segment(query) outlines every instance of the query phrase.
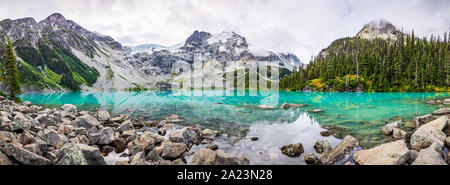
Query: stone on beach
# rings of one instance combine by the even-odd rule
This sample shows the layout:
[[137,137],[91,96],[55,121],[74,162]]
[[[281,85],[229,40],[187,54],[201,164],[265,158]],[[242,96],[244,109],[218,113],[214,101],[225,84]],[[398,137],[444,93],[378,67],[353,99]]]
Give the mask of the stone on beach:
[[14,159],[22,164],[29,165],[48,165],[51,163],[49,159],[45,158],[27,150],[15,144],[7,144],[3,149],[3,151],[6,155],[14,158]]
[[393,131],[393,138],[396,139],[403,139],[407,137],[407,132],[405,132],[405,131],[398,128],[394,128]]
[[413,161],[412,165],[447,165],[447,164],[442,158],[441,154],[437,151],[435,150],[433,146],[431,146],[429,147],[421,150],[418,155],[414,162]]
[[406,164],[409,156],[409,150],[404,140],[399,140],[394,142],[383,144],[373,148],[367,150],[355,151],[353,157],[354,161],[358,164],[363,165],[401,165]]

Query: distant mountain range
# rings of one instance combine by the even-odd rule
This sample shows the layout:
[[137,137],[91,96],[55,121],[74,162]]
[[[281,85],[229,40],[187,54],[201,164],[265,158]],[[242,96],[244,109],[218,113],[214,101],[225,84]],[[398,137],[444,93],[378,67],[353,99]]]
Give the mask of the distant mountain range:
[[[245,38],[233,32],[225,32],[214,34],[202,31],[196,31],[189,36],[184,43],[168,47],[155,44],[149,44],[131,47],[124,46],[111,37],[87,30],[81,26],[60,14],[56,13],[37,23],[33,18],[25,18],[13,20],[7,19],[0,21],[0,48],[6,43],[7,36],[13,42],[19,62],[18,67],[24,91],[105,90],[118,90],[140,88],[158,88],[169,85],[172,79],[171,70],[172,64],[179,60],[185,61],[192,64],[194,55],[200,54],[209,60],[215,60],[220,62],[244,60],[265,61],[278,61],[281,68],[292,70],[294,66],[298,66],[302,64],[296,55],[289,53],[278,53],[256,48],[247,42]],[[4,56],[3,49],[0,56]]]

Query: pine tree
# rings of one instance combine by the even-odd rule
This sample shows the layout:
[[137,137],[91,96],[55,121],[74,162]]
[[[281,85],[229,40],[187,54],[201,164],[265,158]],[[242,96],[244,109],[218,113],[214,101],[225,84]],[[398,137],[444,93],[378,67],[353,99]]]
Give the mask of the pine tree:
[[19,81],[19,79],[17,67],[17,61],[15,55],[13,51],[13,46],[8,37],[7,43],[5,46],[5,65],[4,63],[5,69],[5,77],[3,81],[5,85],[9,92],[9,98],[14,101],[19,102],[21,101],[19,97],[16,96],[21,93],[22,93],[21,88]]

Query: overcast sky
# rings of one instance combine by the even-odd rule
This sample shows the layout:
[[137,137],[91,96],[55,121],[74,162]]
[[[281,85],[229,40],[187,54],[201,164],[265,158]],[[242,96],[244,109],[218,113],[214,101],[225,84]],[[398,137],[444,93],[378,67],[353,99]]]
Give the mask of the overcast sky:
[[151,44],[172,45],[183,42],[195,30],[201,30],[213,33],[224,31],[233,31],[247,38],[247,41],[257,47],[278,52],[290,52],[296,54],[305,64],[312,55],[316,55],[321,49],[326,47],[334,40],[342,37],[353,36],[361,29],[363,25],[374,19],[383,18],[388,20],[398,28],[402,28],[406,31],[415,30],[416,35],[425,36],[432,34],[442,34],[450,28],[450,0],[322,0],[309,1],[298,0],[153,0],[19,0],[0,0],[0,19],[32,17],[39,21],[53,13],[58,12],[89,30],[98,32],[112,37],[125,45]]

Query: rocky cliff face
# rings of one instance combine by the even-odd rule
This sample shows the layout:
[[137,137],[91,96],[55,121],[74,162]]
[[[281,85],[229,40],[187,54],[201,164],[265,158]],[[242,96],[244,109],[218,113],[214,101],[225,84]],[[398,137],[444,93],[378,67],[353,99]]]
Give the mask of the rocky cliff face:
[[384,19],[377,19],[379,20],[374,20],[363,26],[363,27],[358,33],[356,36],[357,37],[365,39],[373,39],[377,38],[386,39],[390,38],[391,39],[397,39],[397,34],[399,34],[399,32],[396,28],[396,27],[386,20]]
[[[214,34],[202,31],[196,31],[181,44],[170,47],[149,44],[136,47],[125,47],[111,37],[98,34],[85,29],[73,21],[67,19],[60,14],[56,13],[37,23],[33,18],[25,18],[14,20],[6,19],[0,22],[0,44],[2,48],[9,36],[15,47],[19,62],[18,67],[23,85],[27,87],[37,87],[37,89],[64,90],[103,90],[141,88],[155,88],[160,84],[171,80],[171,68],[173,63],[180,60],[193,64],[194,55],[202,55],[206,61],[215,60],[220,62],[244,60],[261,61],[278,61],[281,67],[291,70],[293,66],[300,66],[300,61],[295,55],[287,53],[278,53],[257,49],[247,43],[245,38],[233,32],[225,32]],[[1,50],[0,57],[4,56]]]

